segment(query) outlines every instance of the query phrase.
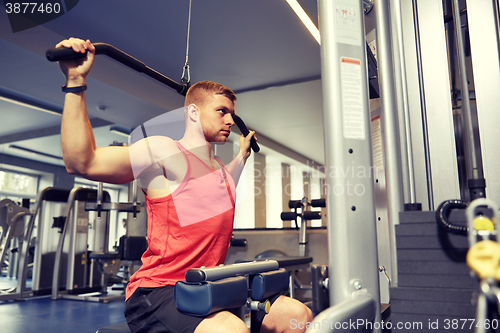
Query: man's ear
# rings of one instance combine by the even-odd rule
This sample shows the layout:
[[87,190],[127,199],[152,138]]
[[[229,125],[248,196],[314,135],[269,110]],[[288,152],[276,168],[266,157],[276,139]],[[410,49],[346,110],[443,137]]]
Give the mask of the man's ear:
[[198,107],[194,104],[190,104],[188,107],[187,111],[188,119],[194,122],[197,122],[199,118],[199,116]]

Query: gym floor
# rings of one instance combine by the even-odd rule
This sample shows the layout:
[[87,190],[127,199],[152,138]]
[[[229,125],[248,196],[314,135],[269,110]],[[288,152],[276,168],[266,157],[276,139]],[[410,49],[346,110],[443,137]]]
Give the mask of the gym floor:
[[[95,333],[99,328],[126,321],[123,314],[124,308],[124,301],[116,301],[109,303],[101,303],[71,300],[51,300],[49,296],[33,298],[22,301],[0,301],[0,331],[3,333],[24,333],[28,332],[45,333],[55,333],[59,332],[70,333]],[[0,290],[4,290],[15,286],[15,281],[4,277],[0,277]]]

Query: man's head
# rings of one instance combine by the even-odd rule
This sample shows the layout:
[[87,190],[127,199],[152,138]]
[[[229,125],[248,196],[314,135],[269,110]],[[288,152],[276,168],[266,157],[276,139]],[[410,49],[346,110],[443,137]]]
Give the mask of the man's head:
[[185,101],[186,111],[186,119],[188,126],[191,122],[187,120],[195,121],[199,120],[200,128],[207,142],[226,142],[234,122],[232,116],[234,113],[234,103],[236,100],[236,96],[232,90],[220,84],[210,81],[203,81],[195,84],[187,92]]
[[221,84],[211,81],[202,81],[197,83],[190,87],[186,95],[185,102],[185,106],[193,104],[202,107],[205,102],[207,98],[214,94],[218,95],[222,95],[228,98],[234,103],[237,98],[235,94],[232,90]]

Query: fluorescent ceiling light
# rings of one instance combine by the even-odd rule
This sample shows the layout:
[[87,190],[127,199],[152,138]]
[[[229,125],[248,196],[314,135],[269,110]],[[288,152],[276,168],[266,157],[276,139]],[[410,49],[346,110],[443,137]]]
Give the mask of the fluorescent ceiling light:
[[320,33],[318,29],[304,10],[297,1],[298,0],[286,0],[293,10],[303,23],[320,45],[321,45],[321,42]]
[[111,132],[118,135],[124,136],[128,138],[130,135],[130,129],[128,129],[121,127],[117,126],[114,126],[110,127],[110,132]]
[[15,149],[19,150],[33,154],[45,157],[53,158],[54,159],[63,160],[63,158],[59,156],[49,154],[23,147],[15,145],[10,145],[9,148],[11,149]]
[[49,109],[45,107],[39,106],[33,104],[29,101],[25,101],[19,98],[19,99],[14,98],[13,96],[8,96],[10,97],[0,95],[0,100],[1,100],[17,105],[48,113],[55,115],[61,116],[62,114],[61,112],[54,109],[54,110]]

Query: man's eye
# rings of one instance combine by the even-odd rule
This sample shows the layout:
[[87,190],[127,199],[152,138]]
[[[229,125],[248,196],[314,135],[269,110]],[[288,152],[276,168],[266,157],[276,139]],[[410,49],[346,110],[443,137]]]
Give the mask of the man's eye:
[[221,112],[223,115],[225,112],[226,111],[222,109],[218,109],[220,110],[217,110],[217,112]]

